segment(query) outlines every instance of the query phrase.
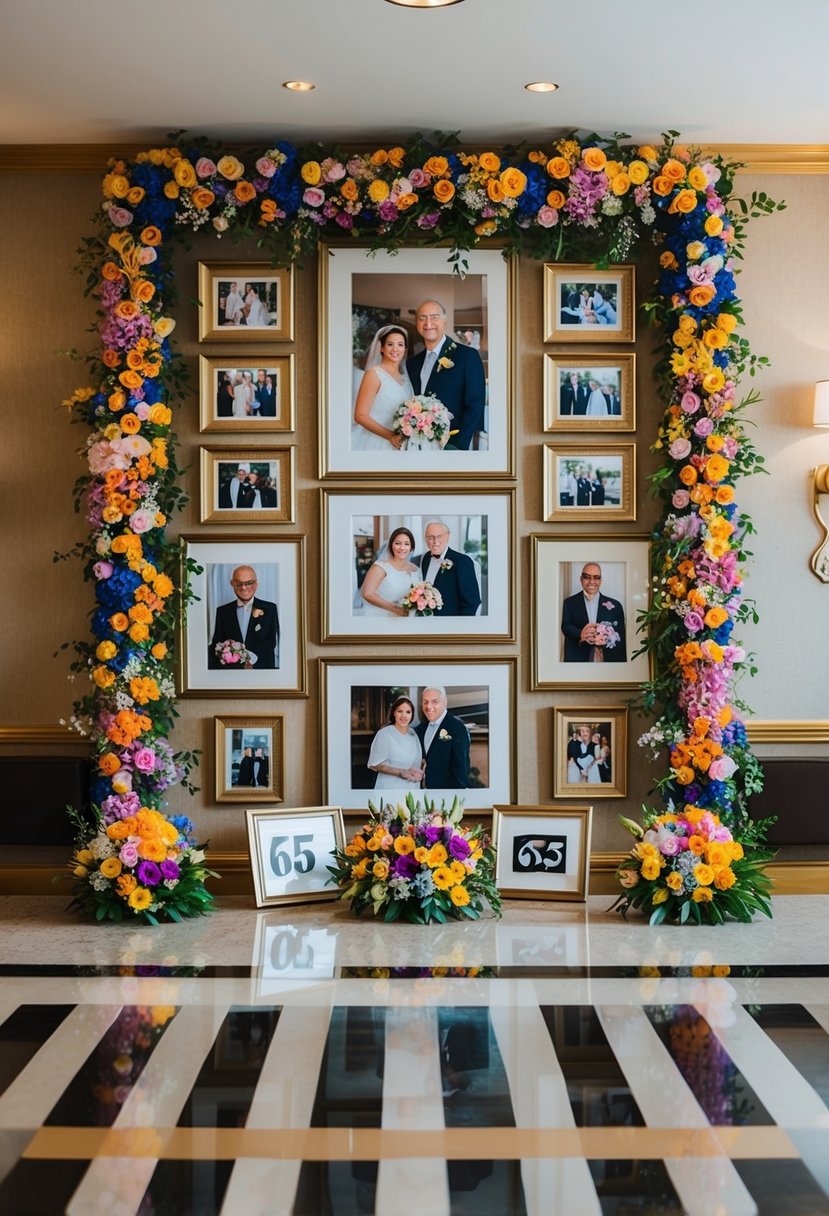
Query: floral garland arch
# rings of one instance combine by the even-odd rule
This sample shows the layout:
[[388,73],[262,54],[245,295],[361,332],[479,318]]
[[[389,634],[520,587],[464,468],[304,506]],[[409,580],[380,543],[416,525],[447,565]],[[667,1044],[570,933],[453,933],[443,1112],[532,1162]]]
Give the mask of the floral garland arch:
[[620,869],[622,908],[641,907],[654,919],[750,919],[756,910],[768,911],[760,834],[746,815],[746,795],[760,786],[759,767],[750,750],[733,685],[748,660],[731,631],[753,611],[742,599],[743,540],[751,525],[735,506],[735,481],[761,463],[744,433],[740,415],[758,396],[736,397],[738,376],[758,363],[738,329],[741,319],[732,261],[742,255],[746,221],[780,206],[762,194],[732,200],[734,165],[676,145],[671,131],[658,146],[630,147],[625,136],[559,139],[548,150],[466,153],[445,137],[431,144],[419,136],[402,145],[347,157],[318,143],[300,150],[284,142],[251,159],[221,153],[199,138],[108,163],[96,232],[81,249],[88,290],[97,300],[101,349],[88,358],[91,386],[78,389],[64,404],[92,430],[87,441],[88,472],[79,482],[92,534],[76,547],[96,594],[92,642],[77,642],[74,669],[89,677],[90,691],[76,704],[73,725],[91,738],[95,768],[91,797],[94,825],[77,821],[75,904],[99,918],[177,919],[209,908],[204,853],[194,842],[190,820],[163,815],[165,789],[186,778],[195,757],[174,751],[167,740],[176,714],[173,661],[175,610],[186,598],[186,588],[176,587],[177,551],[165,538],[166,523],[181,505],[170,402],[181,395],[183,370],[170,343],[176,294],[170,255],[176,237],[207,225],[234,238],[254,237],[276,264],[303,261],[325,237],[349,233],[376,248],[395,249],[407,242],[448,243],[456,266],[481,238],[498,238],[505,250],[551,261],[581,256],[602,265],[625,260],[644,239],[661,245],[661,273],[647,306],[665,341],[657,375],[666,410],[655,443],[665,459],[653,483],[664,504],[664,520],[654,531],[652,605],[643,621],[656,676],[643,690],[642,703],[659,718],[643,740],[668,758],[667,773],[658,783],[668,812],[645,809],[645,827],[626,822],[639,841]]

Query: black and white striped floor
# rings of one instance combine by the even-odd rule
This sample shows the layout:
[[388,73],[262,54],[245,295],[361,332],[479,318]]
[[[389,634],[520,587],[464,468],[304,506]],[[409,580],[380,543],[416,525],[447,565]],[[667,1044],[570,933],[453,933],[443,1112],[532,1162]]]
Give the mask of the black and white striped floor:
[[0,1213],[10,1216],[185,1216],[362,1216],[590,1216],[597,1215],[802,1216],[829,1211],[829,970],[824,928],[829,897],[778,898],[774,925],[728,926],[715,930],[655,929],[606,914],[607,899],[592,899],[588,907],[511,904],[503,921],[424,928],[363,923],[326,904],[257,912],[231,900],[204,923],[152,930],[106,929],[69,920],[58,901],[0,898]]

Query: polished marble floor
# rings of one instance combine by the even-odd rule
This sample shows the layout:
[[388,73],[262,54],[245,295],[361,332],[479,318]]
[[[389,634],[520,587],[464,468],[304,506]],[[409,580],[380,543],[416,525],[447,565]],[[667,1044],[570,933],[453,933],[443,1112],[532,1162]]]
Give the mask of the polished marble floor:
[[0,1215],[7,1216],[359,1216],[681,1216],[809,1216],[829,1209],[829,896],[777,897],[774,921],[715,928],[655,928],[608,913],[608,897],[592,897],[587,905],[510,902],[502,919],[421,928],[356,920],[329,903],[257,911],[241,899],[225,899],[213,916],[189,924],[139,929],[94,926],[67,916],[62,900],[0,896]]

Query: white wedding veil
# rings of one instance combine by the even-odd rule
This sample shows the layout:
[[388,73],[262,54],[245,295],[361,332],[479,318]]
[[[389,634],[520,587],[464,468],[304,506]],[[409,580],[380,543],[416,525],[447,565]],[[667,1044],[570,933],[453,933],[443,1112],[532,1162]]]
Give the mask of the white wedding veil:
[[381,345],[388,332],[397,331],[405,336],[408,356],[409,338],[404,325],[393,323],[380,327],[374,336],[368,350],[363,368],[367,370],[379,364],[382,358],[381,351]]

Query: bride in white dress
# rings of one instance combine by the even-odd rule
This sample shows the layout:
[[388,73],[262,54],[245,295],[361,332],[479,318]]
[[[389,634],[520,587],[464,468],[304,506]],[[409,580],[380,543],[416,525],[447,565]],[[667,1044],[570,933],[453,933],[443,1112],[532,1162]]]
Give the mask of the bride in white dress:
[[400,696],[392,704],[389,717],[391,724],[380,729],[373,739],[367,764],[368,769],[377,773],[374,789],[397,789],[418,790],[425,770],[420,741],[411,726],[414,715],[414,705],[408,697]]
[[589,382],[589,392],[585,415],[594,417],[599,416],[607,416],[609,412],[606,395],[602,392],[597,381],[591,379]]
[[251,284],[247,284],[244,305],[245,316],[247,326],[260,328],[271,326],[270,314],[257,289]]
[[237,373],[233,386],[233,418],[245,418],[251,415],[254,394],[250,374],[247,372],[243,374]]
[[404,442],[403,437],[393,432],[391,425],[398,407],[414,395],[414,390],[405,368],[405,361],[408,349],[408,336],[403,328],[391,324],[380,328],[372,341],[366,360],[365,369],[356,398],[351,439],[351,450],[377,450],[400,449]]
[[408,559],[415,546],[413,534],[406,527],[399,527],[392,532],[385,550],[386,556],[377,559],[367,573],[360,590],[360,595],[364,603],[364,614],[368,616],[393,616],[408,617],[408,610],[399,606],[399,601],[420,579],[420,569]]

